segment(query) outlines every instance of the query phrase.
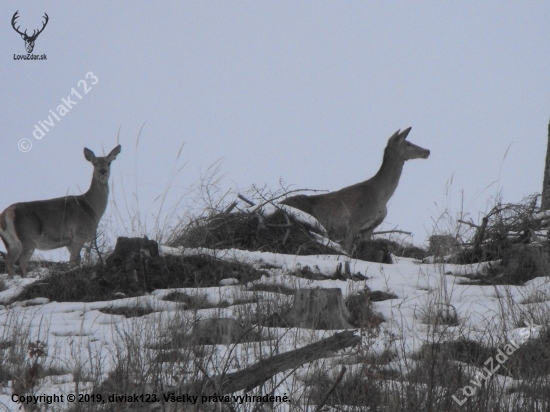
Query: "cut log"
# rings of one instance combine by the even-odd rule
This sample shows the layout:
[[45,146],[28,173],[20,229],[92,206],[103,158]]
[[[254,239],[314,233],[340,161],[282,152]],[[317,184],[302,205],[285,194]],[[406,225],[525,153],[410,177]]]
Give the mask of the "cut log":
[[294,301],[292,307],[285,317],[285,321],[291,326],[313,329],[349,329],[353,327],[347,322],[352,318],[343,301],[341,290],[340,288],[330,288],[328,289],[307,289],[297,290],[294,295]]
[[[243,390],[247,392],[260,385],[279,373],[296,368],[306,363],[325,357],[331,357],[337,351],[357,345],[361,340],[360,336],[355,335],[355,331],[344,331],[301,348],[276,355],[260,361],[249,367],[237,372],[213,376],[192,384],[182,386],[177,388],[173,388],[173,392],[166,392],[166,396],[172,393],[178,394],[201,395],[211,395],[215,393],[219,396],[228,394]],[[180,411],[187,410],[184,403],[166,403],[167,411]]]

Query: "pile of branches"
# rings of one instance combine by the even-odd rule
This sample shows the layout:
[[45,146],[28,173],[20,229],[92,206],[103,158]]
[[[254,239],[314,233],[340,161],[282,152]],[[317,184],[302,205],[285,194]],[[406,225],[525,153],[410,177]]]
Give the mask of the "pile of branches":
[[461,252],[460,263],[473,263],[498,259],[502,259],[514,245],[526,245],[547,246],[548,240],[546,232],[550,222],[550,211],[541,212],[537,202],[540,195],[536,194],[527,197],[517,204],[509,203],[496,205],[481,221],[479,225],[469,221],[458,220],[461,223],[466,224],[475,229],[475,233],[470,243],[466,244],[468,247]]
[[[222,212],[213,212],[206,217],[202,217],[181,228],[171,236],[168,242],[169,246],[176,247],[180,246],[193,248],[204,247],[214,249],[223,249],[234,248],[252,251],[261,251],[300,255],[329,254],[339,254],[336,250],[320,243],[316,240],[319,236],[311,226],[299,220],[291,214],[279,209],[276,213],[267,216],[263,215],[260,207],[241,210],[233,212],[238,202],[234,202]],[[245,200],[253,206],[252,202]]]

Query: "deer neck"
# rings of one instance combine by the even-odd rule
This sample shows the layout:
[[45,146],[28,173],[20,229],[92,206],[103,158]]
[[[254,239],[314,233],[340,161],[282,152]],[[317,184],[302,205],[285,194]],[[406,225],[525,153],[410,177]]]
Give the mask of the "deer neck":
[[89,189],[84,195],[84,197],[90,205],[95,212],[99,221],[106,209],[109,192],[109,188],[108,184],[103,184],[93,178]]
[[379,189],[380,189],[379,194],[383,200],[388,201],[391,197],[397,188],[404,164],[404,159],[396,153],[393,153],[389,150],[385,150],[382,164],[379,170],[376,174],[370,181],[376,184]]

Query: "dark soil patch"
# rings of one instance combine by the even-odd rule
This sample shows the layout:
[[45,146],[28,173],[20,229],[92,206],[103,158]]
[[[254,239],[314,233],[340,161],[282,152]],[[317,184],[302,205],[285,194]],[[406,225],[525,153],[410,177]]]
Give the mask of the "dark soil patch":
[[526,380],[531,379],[548,377],[550,373],[550,327],[540,331],[538,338],[532,338],[519,347],[519,349],[511,355],[505,364],[509,370],[514,379],[521,379]]
[[127,318],[138,317],[144,316],[155,312],[155,310],[149,307],[136,306],[134,307],[130,307],[108,308],[100,309],[99,311],[106,314],[117,315],[121,315]]
[[327,276],[326,276],[320,272],[320,270],[313,271],[309,266],[305,266],[297,269],[291,272],[285,273],[288,275],[296,276],[297,277],[312,280],[324,280],[331,279],[331,277]]
[[[364,365],[360,370],[353,374],[346,374],[343,379],[327,399],[326,404],[335,406],[342,405],[358,406],[366,410],[382,410],[381,407],[386,404],[384,393],[384,382],[374,377],[369,365]],[[309,400],[311,403],[315,404],[325,397],[327,393],[334,383],[334,379],[330,379],[325,375],[320,375],[315,377],[314,383]]]
[[[456,389],[468,384],[471,378],[463,371],[463,367],[451,361],[457,361],[476,366],[482,370],[489,369],[495,374],[511,377],[516,380],[532,383],[523,388],[525,392],[530,393],[529,386],[539,388],[541,381],[547,382],[550,371],[550,332],[547,328],[541,332],[538,338],[532,338],[520,345],[521,342],[506,342],[494,347],[486,347],[474,341],[464,340],[426,345],[421,350],[414,358],[419,361],[418,366],[406,376],[410,381],[428,383]],[[483,376],[488,376],[487,372],[482,372]],[[477,381],[484,382],[479,376]],[[519,345],[518,349],[514,344]]]
[[537,277],[548,276],[548,271],[550,268],[550,260],[546,253],[539,247],[526,244],[511,245],[505,250],[500,251],[497,256],[502,262],[489,265],[486,273],[466,276],[474,281],[472,283],[464,282],[464,284],[487,285],[503,285],[507,284],[516,285],[523,285],[524,283]]
[[357,294],[351,295],[346,299],[345,303],[351,315],[349,323],[355,327],[372,328],[377,326],[381,323],[385,321],[382,317],[373,310],[372,302],[376,301],[380,301],[397,298],[398,296],[379,291],[371,291],[367,289]]
[[425,250],[415,246],[409,245],[405,245],[386,239],[376,239],[369,241],[360,240],[358,243],[351,257],[362,260],[389,264],[393,263],[391,256],[391,254],[400,257],[415,258],[413,259],[421,260],[428,256],[428,252]]
[[310,280],[344,280],[363,281],[367,279],[365,276],[358,272],[359,273],[352,274],[349,267],[349,264],[344,264],[346,265],[339,264],[335,272],[331,275],[327,275],[322,273],[316,265],[313,269],[306,265],[295,270],[285,274],[293,276]]
[[194,310],[216,307],[228,307],[230,303],[223,301],[218,304],[214,305],[210,304],[206,296],[204,295],[190,295],[190,294],[178,291],[174,291],[166,295],[162,300],[175,302],[182,303],[186,309],[196,309]]
[[483,367],[483,363],[492,355],[492,349],[483,346],[477,342],[463,339],[458,341],[450,342],[435,343],[428,345],[424,345],[419,354],[413,357],[422,360],[430,360],[436,357],[448,360],[453,360],[476,365]]
[[360,241],[357,245],[352,254],[352,258],[368,261],[388,264],[392,264],[393,262],[390,254],[390,250],[388,244],[389,241],[382,239],[377,239],[370,241]]

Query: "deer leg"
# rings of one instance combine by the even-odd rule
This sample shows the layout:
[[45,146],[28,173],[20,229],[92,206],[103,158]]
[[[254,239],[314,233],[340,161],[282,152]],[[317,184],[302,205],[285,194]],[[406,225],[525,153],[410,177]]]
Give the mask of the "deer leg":
[[72,243],[71,245],[67,246],[67,248],[70,254],[70,265],[73,267],[77,266],[80,264],[81,258],[80,254],[82,247],[83,249],[83,244],[77,243]]
[[13,278],[15,273],[14,265],[17,260],[21,254],[22,246],[20,242],[13,242],[9,244],[6,242],[4,242],[6,247],[7,252],[6,257],[6,270],[10,278]]
[[373,229],[369,229],[371,230],[365,230],[360,232],[360,236],[362,240],[366,241],[370,241],[372,237],[373,231]]
[[15,274],[14,266],[18,259],[21,253],[22,245],[18,238],[11,236],[8,238],[9,233],[5,233],[5,236],[2,237],[7,252],[6,257],[6,270],[8,274],[9,278],[13,278]]
[[35,246],[34,245],[30,247],[25,246],[22,251],[18,259],[21,272],[21,277],[24,278],[27,276],[27,266],[35,250]]
[[[6,255],[6,270],[10,278],[14,278],[15,271],[14,266],[18,259],[21,253],[22,249],[22,243],[15,232],[12,219],[13,218],[12,214],[7,213],[9,220],[7,219],[7,223],[2,229],[0,238],[1,238],[5,246],[7,254]],[[5,214],[6,212],[2,213]]]
[[347,253],[351,255],[354,246],[355,240],[360,229],[361,228],[357,226],[353,226],[348,228],[346,232],[344,243],[344,247]]

